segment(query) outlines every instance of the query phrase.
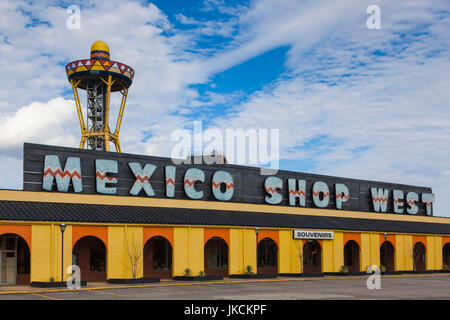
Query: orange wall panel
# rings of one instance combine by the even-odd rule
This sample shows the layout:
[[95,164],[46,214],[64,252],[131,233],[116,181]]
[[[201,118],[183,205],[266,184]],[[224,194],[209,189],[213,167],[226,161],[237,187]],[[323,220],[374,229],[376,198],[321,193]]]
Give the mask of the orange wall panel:
[[72,247],[74,247],[75,243],[82,238],[88,236],[93,236],[98,238],[103,241],[104,244],[107,249],[108,245],[108,227],[104,226],[74,226],[76,225],[72,226]]
[[174,244],[173,241],[173,228],[171,227],[144,227],[143,230],[143,245],[145,246],[146,242],[152,238],[153,237],[158,236],[166,238],[169,242],[173,249]]
[[423,243],[426,249],[427,249],[427,237],[425,236],[421,236],[413,235],[412,237],[413,245],[412,243],[413,247],[414,247],[417,242],[419,242]]
[[205,228],[204,231],[204,245],[210,239],[214,237],[218,237],[222,238],[227,244],[229,248],[230,245],[230,229],[214,228]]
[[15,234],[23,238],[27,243],[30,250],[31,252],[31,226],[27,225],[0,225],[0,235],[11,233],[9,234]]
[[260,228],[258,236],[258,242],[265,238],[268,238],[273,239],[279,248],[279,231],[277,230],[261,230]]
[[[389,241],[393,246],[395,251],[396,247],[396,243],[395,234],[388,234],[386,241]],[[380,248],[381,246],[384,242],[385,241],[384,236],[383,234],[380,234]]]
[[360,249],[361,247],[361,234],[359,233],[344,233],[343,236],[343,245],[345,246],[346,243],[351,240],[356,241]]

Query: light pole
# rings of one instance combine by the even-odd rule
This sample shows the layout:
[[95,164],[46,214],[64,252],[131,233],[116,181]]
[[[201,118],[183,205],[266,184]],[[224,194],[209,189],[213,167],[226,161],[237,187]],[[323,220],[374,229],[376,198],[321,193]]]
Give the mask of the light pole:
[[256,273],[259,273],[257,272],[258,268],[258,238],[259,228],[257,227],[255,227],[256,241]]
[[64,255],[63,257],[64,251],[64,232],[66,227],[67,226],[63,223],[60,224],[60,229],[62,237],[62,245],[61,262],[61,282],[63,282],[63,275],[64,267],[63,263]]
[[382,263],[386,268],[386,261],[387,247],[386,247],[387,245],[386,240],[387,242],[388,235],[385,231],[384,233],[384,240],[385,240],[383,244],[384,250],[383,259]]

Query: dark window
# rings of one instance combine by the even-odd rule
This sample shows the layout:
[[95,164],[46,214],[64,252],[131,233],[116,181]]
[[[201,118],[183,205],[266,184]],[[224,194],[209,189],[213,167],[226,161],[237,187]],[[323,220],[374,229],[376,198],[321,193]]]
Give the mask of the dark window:
[[277,265],[277,247],[276,243],[272,239],[266,238],[262,240],[261,240],[258,245],[258,267],[276,267]]
[[30,274],[30,254],[28,246],[25,240],[19,237],[17,240],[17,273],[20,274]]
[[169,242],[165,238],[159,237],[154,237],[151,241],[151,246],[153,249],[153,270],[170,270],[172,267],[172,249]]
[[450,267],[450,243],[446,243],[443,248],[443,263],[445,266]]
[[93,272],[104,272],[106,271],[105,264],[106,259],[105,254],[106,250],[104,245],[102,241],[96,238],[92,239],[89,240],[91,240],[90,245],[90,271]]
[[207,259],[207,267],[210,269],[215,269],[219,268],[226,269],[228,268],[228,248],[226,243],[223,239],[219,238],[213,238],[209,240],[205,246],[206,253]]

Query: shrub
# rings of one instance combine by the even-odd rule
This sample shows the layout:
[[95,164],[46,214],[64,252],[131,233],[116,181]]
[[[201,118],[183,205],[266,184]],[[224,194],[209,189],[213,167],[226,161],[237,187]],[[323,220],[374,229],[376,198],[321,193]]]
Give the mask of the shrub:
[[343,264],[340,268],[340,272],[343,273],[347,273],[348,271],[348,267],[344,265]]
[[248,265],[246,266],[246,270],[245,274],[253,274],[252,267],[251,265]]
[[186,268],[184,271],[184,275],[186,276],[190,276],[191,274],[191,269],[190,268]]

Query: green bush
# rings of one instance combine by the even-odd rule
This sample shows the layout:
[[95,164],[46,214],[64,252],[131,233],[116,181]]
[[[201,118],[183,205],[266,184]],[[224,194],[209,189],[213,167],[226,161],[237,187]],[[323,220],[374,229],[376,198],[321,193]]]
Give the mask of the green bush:
[[200,271],[199,274],[199,276],[204,276],[205,275],[204,271]]
[[190,276],[191,274],[191,269],[187,268],[184,270],[184,276]]
[[340,268],[340,272],[343,273],[347,273],[348,271],[348,267],[344,265],[343,264]]
[[245,274],[253,274],[252,267],[251,265],[248,265],[246,266],[246,270]]

